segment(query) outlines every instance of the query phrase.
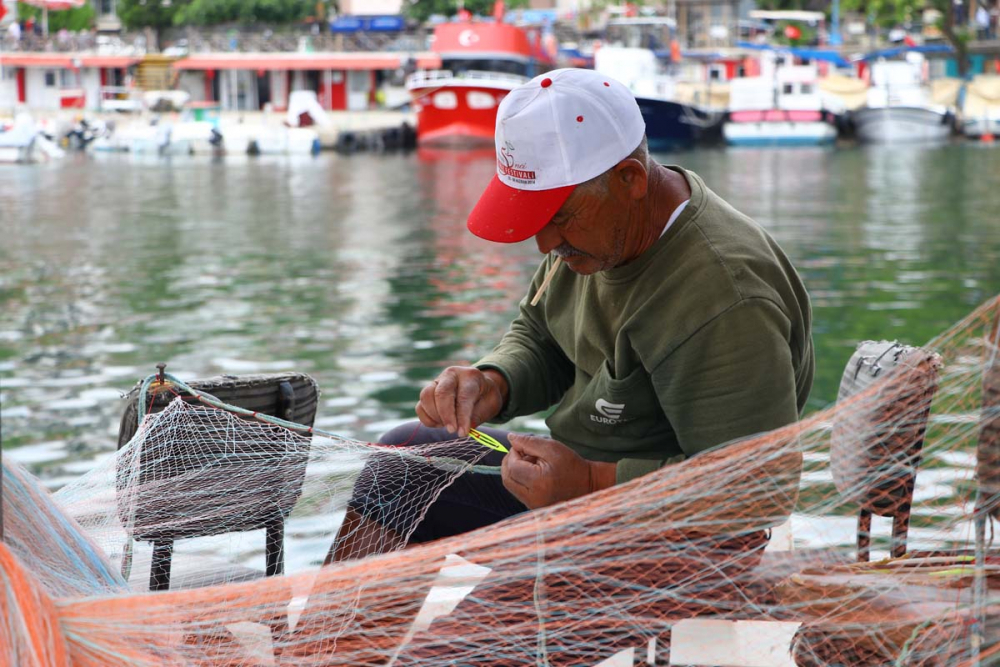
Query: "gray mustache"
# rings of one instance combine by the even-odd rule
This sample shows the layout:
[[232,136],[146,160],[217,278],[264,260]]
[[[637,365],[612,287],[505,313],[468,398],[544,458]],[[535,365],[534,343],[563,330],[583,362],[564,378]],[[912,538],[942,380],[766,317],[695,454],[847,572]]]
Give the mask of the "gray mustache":
[[551,251],[551,253],[563,259],[574,256],[590,256],[586,253],[579,250],[567,243],[563,243]]

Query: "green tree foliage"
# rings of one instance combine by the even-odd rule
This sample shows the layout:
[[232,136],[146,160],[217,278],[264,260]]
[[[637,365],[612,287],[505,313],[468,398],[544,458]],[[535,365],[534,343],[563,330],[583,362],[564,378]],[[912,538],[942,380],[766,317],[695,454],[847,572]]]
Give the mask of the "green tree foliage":
[[937,26],[954,49],[959,74],[962,78],[968,73],[970,62],[968,55],[968,44],[972,37],[972,31],[965,21],[955,22],[953,0],[842,0],[842,6],[847,10],[864,12],[875,25],[884,28],[891,27],[919,19],[924,9],[936,9],[940,17]]
[[[63,29],[74,31],[86,30],[94,26],[95,14],[92,4],[88,3],[78,8],[55,11],[49,11],[48,26],[51,34]],[[20,2],[17,7],[17,15],[21,20],[32,16],[36,22],[41,23],[43,9]]]
[[[846,11],[857,11],[866,15],[871,22],[880,27],[890,28],[917,19],[925,6],[931,7],[935,2],[928,3],[923,0],[842,0],[842,9]],[[950,4],[950,0],[946,0],[946,4]]]
[[769,10],[796,10],[825,11],[829,13],[829,3],[825,0],[758,0],[757,5],[760,9]]
[[179,9],[174,19],[175,25],[213,25],[227,23],[253,24],[258,23],[280,24],[300,21],[313,14],[316,4],[313,0],[190,0],[190,2]]
[[130,29],[150,27],[159,30],[180,25],[199,25],[204,26],[233,23],[248,24],[264,23],[279,24],[299,21],[313,14],[318,4],[314,0],[118,0],[118,13],[124,25]]
[[174,0],[170,1],[156,0],[117,0],[117,13],[124,26],[128,29],[152,28],[158,31],[172,26],[177,12],[187,5],[189,0]]
[[[453,16],[459,11],[460,0],[404,0],[403,11],[408,17],[421,21],[426,21],[430,16],[435,15]],[[465,0],[463,4],[465,9],[476,15],[487,16],[492,15],[495,0]],[[504,3],[507,9],[514,9],[528,6],[528,0],[508,0]]]

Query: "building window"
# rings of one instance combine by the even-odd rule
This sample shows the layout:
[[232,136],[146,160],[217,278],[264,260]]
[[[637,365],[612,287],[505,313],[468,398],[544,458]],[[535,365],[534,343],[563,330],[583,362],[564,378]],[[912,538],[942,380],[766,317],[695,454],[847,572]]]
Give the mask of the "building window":
[[116,11],[115,0],[99,0],[97,9],[99,15],[115,15]]
[[56,87],[56,73],[51,70],[46,70],[44,75],[45,85],[47,87]]
[[808,83],[801,83],[800,86],[800,93],[805,95],[812,94],[813,90],[812,84]]
[[787,95],[791,95],[794,91],[794,87],[792,83],[784,83],[782,89],[783,94]]

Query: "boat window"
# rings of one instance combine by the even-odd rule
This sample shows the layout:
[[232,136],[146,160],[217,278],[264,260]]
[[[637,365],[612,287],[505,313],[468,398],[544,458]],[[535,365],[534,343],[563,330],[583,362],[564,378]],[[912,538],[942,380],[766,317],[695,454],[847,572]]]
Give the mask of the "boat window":
[[794,87],[792,83],[784,83],[782,89],[783,94],[787,95],[791,95],[794,91]]
[[810,94],[813,93],[812,84],[808,83],[802,83],[800,86],[800,92],[803,94]]
[[492,108],[497,104],[494,98],[491,94],[480,91],[471,91],[467,93],[466,100],[468,107],[472,109],[488,109]]
[[452,91],[442,91],[434,94],[432,101],[435,107],[442,109],[453,109],[457,108],[457,95]]
[[50,70],[46,70],[44,75],[45,83],[45,87],[55,87],[56,83],[56,75],[54,71]]

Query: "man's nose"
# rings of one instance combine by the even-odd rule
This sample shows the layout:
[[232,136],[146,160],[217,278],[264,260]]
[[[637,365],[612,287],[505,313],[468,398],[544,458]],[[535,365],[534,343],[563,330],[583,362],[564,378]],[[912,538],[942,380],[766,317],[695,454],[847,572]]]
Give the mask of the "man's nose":
[[561,245],[563,241],[561,236],[553,223],[549,222],[542,230],[536,234],[535,239],[537,247],[542,254],[548,254],[554,249]]

